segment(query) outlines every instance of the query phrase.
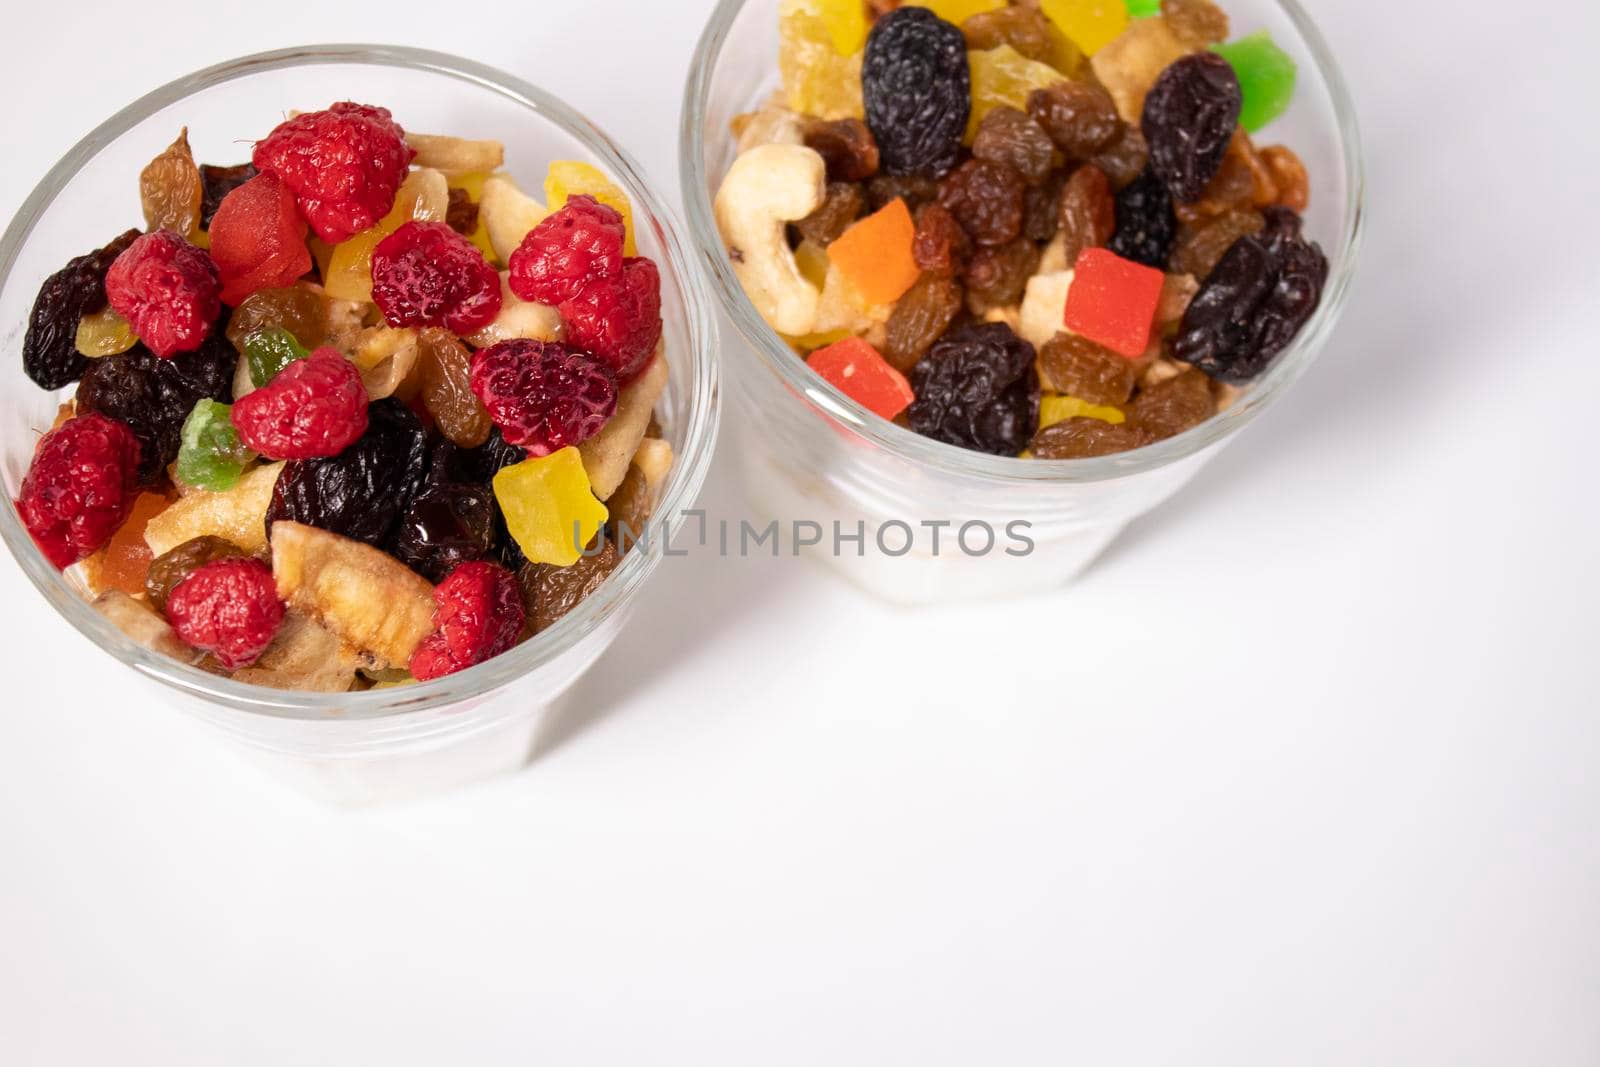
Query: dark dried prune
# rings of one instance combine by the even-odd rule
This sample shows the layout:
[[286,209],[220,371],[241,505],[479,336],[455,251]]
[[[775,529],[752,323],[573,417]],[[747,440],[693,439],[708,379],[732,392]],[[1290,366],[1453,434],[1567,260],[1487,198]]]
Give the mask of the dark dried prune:
[[865,203],[864,195],[858,185],[842,182],[831,182],[827,187],[825,201],[807,217],[793,224],[803,238],[823,247],[830,245],[853,223],[860,217]]
[[1068,179],[1060,197],[1059,217],[1066,262],[1073,265],[1085,249],[1105,246],[1115,232],[1116,222],[1116,206],[1110,183],[1103,171],[1093,164],[1086,164],[1078,168]]
[[238,358],[219,326],[214,328],[199,349],[162,360],[140,344],[123,354],[94,360],[82,379],[76,397],[79,409],[95,411],[127,423],[141,442],[140,479],[145,486],[159,482],[178,455],[184,422],[200,399],[230,402]]
[[449,196],[446,217],[446,222],[452,230],[469,238],[477,231],[479,218],[479,205],[471,199],[470,194],[464,189],[457,187],[450,187],[448,191]]
[[23,344],[24,372],[41,388],[52,391],[64,388],[83,376],[90,361],[76,351],[76,337],[80,319],[85,315],[103,310],[107,303],[104,284],[106,275],[113,261],[142,234],[130,229],[99,250],[70,260],[63,268],[45,280],[33,304]]
[[1135,363],[1086,338],[1062,331],[1039,349],[1039,362],[1044,376],[1056,392],[1101,405],[1122,405],[1128,402],[1138,376],[1138,368]]
[[965,39],[960,30],[923,7],[898,8],[878,21],[869,35],[862,70],[862,87],[867,122],[879,148],[884,173],[942,178],[956,165],[971,111],[971,80]]
[[269,530],[275,521],[287,520],[309,525],[378,547],[385,547],[400,518],[414,498],[422,482],[428,459],[427,437],[419,418],[400,401],[391,398],[373,402],[368,409],[369,426],[363,437],[334,457],[288,462],[277,482],[265,521]]
[[848,118],[834,121],[813,123],[805,130],[804,143],[824,157],[829,182],[859,182],[876,176],[880,165],[880,152],[870,129],[859,119]]
[[958,329],[937,343],[912,371],[911,382],[916,399],[907,411],[912,431],[957,446],[997,455],[1017,455],[1026,447],[1038,424],[1040,397],[1034,347],[1002,323],[990,323]]
[[1041,258],[1041,251],[1033,241],[1022,239],[1005,246],[979,248],[968,263],[964,276],[969,310],[975,315],[981,315],[992,309],[1017,305],[1022,298],[1028,281],[1036,272]]
[[939,204],[933,203],[924,206],[918,214],[917,227],[913,243],[913,256],[921,270],[952,277],[961,271],[970,252],[970,244],[964,231],[951,213]]
[[1128,425],[1154,441],[1172,437],[1204,422],[1216,412],[1216,406],[1207,376],[1189,367],[1176,375],[1140,392],[1128,409]]
[[528,608],[530,622],[535,633],[542,632],[552,626],[600,587],[620,562],[621,556],[614,540],[608,538],[598,547],[591,546],[595,554],[583,556],[570,567],[558,567],[546,564],[526,564],[518,573],[525,604]]
[[1149,149],[1143,134],[1133,125],[1123,123],[1119,134],[1109,145],[1094,156],[1090,161],[1105,173],[1114,190],[1121,190],[1137,179],[1147,168],[1149,160]]
[[1228,60],[1212,52],[1197,52],[1176,61],[1160,74],[1145,101],[1140,125],[1150,147],[1151,167],[1164,181],[1173,199],[1183,204],[1199,200],[1218,171],[1237,128],[1243,100],[1238,78]]
[[1039,185],[1049,176],[1054,155],[1054,145],[1050,137],[1030,115],[1015,108],[1002,105],[991,110],[979,126],[971,150],[975,158],[1011,168],[1030,185]]
[[1060,460],[1098,457],[1129,451],[1150,443],[1149,437],[1138,429],[1127,424],[1114,424],[1089,417],[1075,417],[1039,430],[1033,437],[1028,447],[1037,459]]
[[201,227],[208,230],[222,200],[230,192],[257,176],[258,172],[252,162],[233,166],[200,165],[202,187]]
[[1116,229],[1107,247],[1119,256],[1155,268],[1164,269],[1177,234],[1177,221],[1167,187],[1152,168],[1117,194],[1115,202]]
[[917,176],[894,176],[880,175],[866,182],[866,192],[869,210],[874,213],[897,199],[903,199],[913,212],[936,199],[939,189],[937,182],[931,179]]
[[492,490],[488,486],[459,483],[429,484],[418,493],[402,516],[393,545],[394,555],[408,566],[434,583],[440,582],[459,564],[488,558],[495,545],[497,505]]
[[1265,226],[1262,214],[1247,208],[1227,212],[1197,224],[1182,227],[1170,258],[1171,270],[1177,273],[1193,275],[1198,278],[1207,277],[1226,252],[1239,238],[1260,232]]
[[996,246],[1011,243],[1020,235],[1024,218],[1024,183],[1020,175],[1009,166],[973,159],[963,164],[941,184],[938,202],[954,216],[973,242],[981,246]]
[[1027,100],[1028,111],[1069,160],[1087,160],[1109,147],[1124,127],[1110,95],[1100,86],[1084,82],[1064,81],[1050,87],[1032,91]]
[[963,295],[961,286],[950,278],[925,271],[918,280],[896,304],[887,323],[887,339],[883,354],[886,360],[902,372],[908,371],[946,331],[962,309]]
[[1224,382],[1243,383],[1255,378],[1285,349],[1318,307],[1328,272],[1328,261],[1318,245],[1301,240],[1292,230],[1293,223],[1281,213],[1274,213],[1265,232],[1237,240],[1204,282],[1183,316],[1174,345],[1174,356]]

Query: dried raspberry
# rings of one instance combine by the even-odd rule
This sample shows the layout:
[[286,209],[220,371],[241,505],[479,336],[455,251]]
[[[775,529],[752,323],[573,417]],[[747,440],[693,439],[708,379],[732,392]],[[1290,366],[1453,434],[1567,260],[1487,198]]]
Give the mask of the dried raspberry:
[[163,358],[200,348],[221,311],[219,271],[208,254],[171,231],[160,230],[140,237],[112,263],[106,277],[106,294],[111,307],[130,323],[136,336],[156,355]]
[[615,277],[622,272],[625,224],[619,212],[587,195],[572,196],[563,207],[536,226],[513,253],[509,262],[509,287],[521,300],[554,306],[578,296],[584,286],[593,281]]
[[253,163],[260,171],[276,173],[293,191],[302,214],[321,240],[334,245],[376,224],[393,206],[396,192],[403,181],[415,152],[405,143],[403,131],[384,108],[341,101],[325,111],[301,114],[279,125],[254,148]]
[[227,670],[236,670],[254,663],[273,641],[286,613],[269,566],[251,558],[224,558],[197,568],[170,592],[165,611],[178,636],[191,647],[212,653]]
[[336,456],[362,436],[368,427],[368,399],[359,371],[334,348],[323,347],[290,364],[263,387],[236,401],[231,418],[245,446],[270,459],[301,460]]
[[14,504],[38,547],[57,568],[65,569],[104,546],[128,517],[137,491],[140,445],[131,430],[121,422],[90,412],[67,422],[42,437]]
[[575,297],[560,304],[559,311],[565,323],[568,343],[597,357],[615,372],[619,384],[626,385],[648,366],[662,334],[660,278],[656,264],[645,258],[624,259],[621,275],[590,283]]
[[492,322],[500,313],[502,298],[499,276],[476,246],[443,222],[407,222],[377,245],[371,258],[372,298],[392,327],[443,327],[457,334],[470,334]]
[[413,677],[425,681],[462,671],[508,651],[516,644],[525,623],[526,613],[515,576],[502,565],[488,562],[468,562],[457,567],[434,591],[436,610],[434,620],[435,632],[423,641],[414,654],[410,666]]
[[293,193],[275,174],[261,174],[230,191],[220,204],[209,231],[211,256],[223,281],[222,302],[236,307],[252,294],[263,289],[288,287],[311,269],[312,258],[306,244],[306,225],[296,210]]
[[524,447],[533,457],[542,457],[590,438],[604,426],[616,410],[618,388],[611,369],[583,353],[570,350],[562,344],[521,339],[504,342],[477,353],[472,362],[471,387],[507,441]]

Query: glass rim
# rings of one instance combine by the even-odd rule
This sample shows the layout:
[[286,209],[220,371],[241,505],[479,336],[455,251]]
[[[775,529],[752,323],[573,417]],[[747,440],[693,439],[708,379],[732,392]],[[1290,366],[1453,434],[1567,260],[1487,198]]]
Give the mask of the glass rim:
[[[39,181],[0,236],[0,289],[9,284],[20,250],[61,191],[93,157],[145,119],[201,91],[259,73],[302,66],[350,65],[387,67],[439,75],[476,86],[526,108],[581,143],[625,189],[635,205],[636,223],[652,226],[673,279],[684,293],[684,314],[695,371],[690,395],[683,398],[684,442],[657,507],[663,515],[685,510],[699,493],[710,464],[719,422],[716,330],[708,290],[680,234],[681,222],[647,183],[638,164],[597,125],[547,91],[490,66],[447,53],[401,46],[351,43],[298,46],[252,54],[212,65],[167,83],[125,106],[77,142]],[[0,535],[33,585],[84,637],[149,678],[211,704],[271,718],[335,722],[396,718],[483,696],[559,658],[629,601],[663,557],[659,538],[630,550],[601,588],[545,632],[484,664],[445,678],[394,689],[329,694],[269,689],[209,674],[139,645],[106,620],[38,551],[8,495],[0,514]]]
[[725,312],[762,361],[790,390],[877,447],[902,458],[950,474],[1004,484],[1084,483],[1114,480],[1167,466],[1205,449],[1240,430],[1307,370],[1324,346],[1346,304],[1365,229],[1366,185],[1361,137],[1352,95],[1324,36],[1297,0],[1270,0],[1290,20],[1311,55],[1334,109],[1347,186],[1342,255],[1333,264],[1320,306],[1289,347],[1233,406],[1180,435],[1127,452],[1096,458],[1061,460],[1028,459],[979,453],[929,438],[875,415],[810,370],[753,306],[732,270],[713,214],[702,151],[713,74],[732,25],[748,0],[718,0],[691,61],[680,117],[680,180],[690,232]]

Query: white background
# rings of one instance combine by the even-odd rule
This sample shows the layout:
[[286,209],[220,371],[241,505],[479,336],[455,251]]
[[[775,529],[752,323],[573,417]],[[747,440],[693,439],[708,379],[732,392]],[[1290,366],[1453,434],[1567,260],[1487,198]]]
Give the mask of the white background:
[[[1600,598],[1600,487],[1592,444],[1599,414],[1595,8],[1578,0],[1515,5],[1325,0],[1312,4],[1354,84],[1371,156],[1371,228],[1362,272],[1341,330],[1315,370],[1167,508],[1138,526],[1081,585],[1035,602],[910,615],[876,606],[805,564],[676,559],[660,571],[634,624],[547,726],[536,761],[524,774],[405,808],[349,812],[314,807],[239,767],[199,725],[128,691],[129,676],[67,629],[9,562],[0,566],[0,1065],[619,1064],[1582,1065],[1600,1064],[1600,731],[1594,602]],[[0,93],[8,101],[0,210],[9,212],[70,142],[136,94],[236,53],[315,40],[395,40],[469,54],[537,81],[586,109],[674,189],[678,89],[710,0],[250,5],[72,2],[12,5]],[[725,464],[706,497],[714,511],[739,513]]]

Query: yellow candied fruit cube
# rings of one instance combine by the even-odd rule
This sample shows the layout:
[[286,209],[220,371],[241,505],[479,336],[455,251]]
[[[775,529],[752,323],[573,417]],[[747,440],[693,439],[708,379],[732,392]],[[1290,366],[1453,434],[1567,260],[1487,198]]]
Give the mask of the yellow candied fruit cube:
[[575,563],[609,515],[608,508],[595,497],[578,448],[569,446],[547,456],[530,459],[504,469],[493,478],[494,492],[506,520],[509,532],[530,561],[565,567]]
[[804,14],[819,19],[825,26],[830,40],[837,54],[844,57],[852,56],[864,47],[870,29],[863,0],[785,0],[780,6],[780,18],[795,14]]
[[821,332],[797,337],[785,335],[780,335],[791,347],[803,355],[855,336],[853,331],[846,329]]
[[963,23],[972,16],[1006,7],[1008,0],[907,0],[902,6],[915,6],[927,8],[942,19],[959,27]]
[[780,47],[779,64],[786,104],[792,111],[826,120],[865,117],[861,85],[861,71],[864,49],[849,57],[841,56],[835,48],[826,22],[812,15],[799,11],[780,17]]
[[1049,87],[1065,80],[1063,74],[1054,67],[1027,58],[1008,45],[1002,45],[991,50],[969,52],[972,87],[972,110],[965,141],[970,144],[975,137],[982,120],[997,107],[1008,105],[1025,111],[1028,97],[1035,90]]
[[1129,18],[1124,0],[1040,0],[1040,8],[1053,23],[1087,55],[1092,56],[1122,33],[1128,24]]
[[448,209],[448,182],[440,171],[419,168],[411,172],[397,191],[394,206],[375,226],[356,234],[332,248],[323,276],[325,292],[335,299],[370,302],[372,297],[371,258],[376,245],[409,221],[445,221]]
[[1040,406],[1040,429],[1077,417],[1088,417],[1114,424],[1122,424],[1126,417],[1123,411],[1113,406],[1097,405],[1072,396],[1043,396]]
[[[449,189],[461,189],[475,205],[481,202],[484,185],[490,175],[486,172],[473,172],[449,176],[448,181]],[[487,226],[480,213],[476,228],[469,238],[491,263],[495,262],[496,254],[488,235]]]
[[587,195],[615,209],[623,216],[626,232],[624,255],[630,257],[637,255],[634,221],[631,203],[626,193],[597,168],[589,164],[576,161],[556,161],[551,164],[545,184],[546,204],[551,213],[560,209],[571,195]]
[[134,346],[137,340],[130,323],[113,309],[108,307],[99,312],[83,316],[80,320],[75,337],[75,347],[78,353],[86,357],[95,358],[116,355],[126,352]]

